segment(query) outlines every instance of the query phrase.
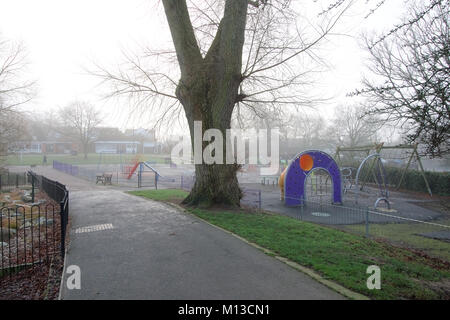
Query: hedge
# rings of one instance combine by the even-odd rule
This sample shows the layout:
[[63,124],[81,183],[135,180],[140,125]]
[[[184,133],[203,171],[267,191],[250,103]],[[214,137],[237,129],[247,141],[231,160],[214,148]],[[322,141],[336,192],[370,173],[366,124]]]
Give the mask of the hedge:
[[[431,189],[432,193],[438,195],[450,195],[450,172],[432,172],[424,171]],[[428,191],[425,182],[422,175],[420,171],[416,170],[407,170],[404,179],[400,188],[413,191],[425,192],[426,194]],[[401,168],[389,167],[385,167],[386,172],[388,181],[391,184],[395,184],[397,185],[400,180],[402,172],[403,172]]]
[[[432,193],[436,195],[450,196],[450,172],[434,172],[424,171],[431,189]],[[425,182],[420,171],[413,169],[408,169],[404,177],[402,184],[399,188],[407,190],[428,193]],[[387,175],[387,180],[389,185],[397,186],[403,172],[403,168],[385,166],[385,170]],[[352,164],[347,163],[346,165],[341,164],[340,167],[348,166],[349,167],[358,168],[359,164],[354,163]],[[368,182],[375,182],[372,175],[371,175]],[[356,169],[352,173],[354,179],[356,175]]]

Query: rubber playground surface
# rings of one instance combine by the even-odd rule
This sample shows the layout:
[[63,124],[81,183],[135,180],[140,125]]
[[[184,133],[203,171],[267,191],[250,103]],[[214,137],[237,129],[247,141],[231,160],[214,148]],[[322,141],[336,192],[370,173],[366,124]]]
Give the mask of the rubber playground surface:
[[[432,221],[442,216],[442,213],[424,208],[416,204],[429,201],[429,199],[425,200],[415,200],[399,192],[393,192],[390,199],[391,205],[391,210],[387,209],[384,204],[379,206],[378,211],[373,207],[377,198],[374,191],[370,194],[360,194],[358,198],[358,204],[355,203],[355,194],[349,191],[344,197],[343,205],[331,205],[331,201],[321,203],[315,201],[307,202],[304,207],[299,206],[289,207],[284,205],[284,202],[280,200],[280,192],[277,186],[270,185],[266,186],[256,183],[241,183],[244,190],[244,194],[243,203],[250,206],[255,206],[255,190],[261,190],[261,209],[287,215],[292,217],[325,224],[356,224],[365,223],[366,219],[365,213],[366,209],[370,209],[369,222],[374,223],[404,223],[409,221],[400,218],[413,219],[423,221]],[[245,190],[251,190],[246,195]]]

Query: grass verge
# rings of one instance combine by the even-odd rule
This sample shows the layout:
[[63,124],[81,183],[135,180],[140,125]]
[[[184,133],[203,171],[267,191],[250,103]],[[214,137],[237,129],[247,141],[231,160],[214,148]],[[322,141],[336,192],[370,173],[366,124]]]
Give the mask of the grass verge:
[[159,201],[175,202],[179,202],[186,197],[188,193],[186,191],[177,189],[161,189],[159,190],[147,190],[131,191],[128,193],[138,196],[140,196]]
[[[396,243],[403,247],[415,248],[419,250],[422,250],[433,256],[450,261],[450,242],[431,238],[427,238],[421,235],[424,234],[450,230],[435,226],[418,223],[414,224],[410,223],[392,223],[388,224],[370,224],[370,233],[372,237],[389,239],[391,242]],[[361,225],[352,225],[345,228],[354,233],[364,234],[364,230],[365,226]],[[448,219],[437,221],[439,224],[450,225],[450,220]]]
[[[374,299],[450,299],[450,264],[446,261],[430,258],[415,252],[393,246],[387,243],[374,241],[366,238],[326,227],[275,214],[259,213],[251,213],[244,210],[235,211],[225,210],[210,210],[191,208],[186,208],[189,212],[213,224],[230,231],[262,247],[269,249],[278,255],[319,272],[324,278],[337,282],[345,287]],[[131,192],[133,194],[156,200],[178,202],[188,194],[184,191],[178,190],[152,190]],[[366,285],[367,277],[366,270],[369,265],[378,265],[381,269],[381,290],[369,290]]]

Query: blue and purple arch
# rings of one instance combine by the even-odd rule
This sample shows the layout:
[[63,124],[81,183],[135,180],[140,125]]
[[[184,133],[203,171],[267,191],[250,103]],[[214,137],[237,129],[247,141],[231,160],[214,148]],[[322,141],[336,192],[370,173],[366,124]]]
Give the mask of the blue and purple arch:
[[333,191],[333,204],[342,204],[342,193],[341,174],[338,165],[331,156],[324,152],[315,150],[308,150],[297,155],[288,167],[284,181],[285,203],[288,206],[293,206],[302,204],[302,199],[305,199],[305,187],[306,179],[311,172],[317,169],[322,169],[326,170],[332,179]]

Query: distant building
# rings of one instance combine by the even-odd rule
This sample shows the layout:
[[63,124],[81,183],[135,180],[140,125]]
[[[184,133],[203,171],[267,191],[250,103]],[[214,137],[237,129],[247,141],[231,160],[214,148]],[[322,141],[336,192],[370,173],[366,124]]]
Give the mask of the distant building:
[[[89,147],[89,152],[102,153],[128,154],[141,153],[157,153],[161,152],[161,145],[155,139],[155,134],[154,130],[138,129],[128,129],[124,132],[114,127],[96,127],[92,137],[93,142]],[[25,135],[21,140],[7,144],[7,152],[13,153],[58,154],[67,154],[79,152],[82,150],[80,143],[76,142],[75,136],[71,131],[63,135],[64,127],[57,130],[50,129],[44,130],[39,127],[30,128],[30,134]]]
[[94,144],[96,153],[113,153],[118,154],[122,153],[131,154],[139,153],[139,148],[140,150],[141,143],[137,141],[95,141]]
[[18,141],[8,144],[8,152],[23,153],[47,153],[68,154],[74,151],[79,151],[80,147],[78,143],[69,141],[49,141],[27,140],[22,141]]
[[65,128],[54,129],[49,127],[31,123],[26,131],[20,139],[8,143],[7,149],[8,153],[38,153],[36,154],[51,153],[68,154],[72,152],[78,152],[81,148],[79,143],[74,139],[66,136],[61,133],[64,132]]
[[122,153],[126,154],[141,153],[153,153],[161,151],[160,145],[156,142],[154,130],[149,130],[140,128],[138,129],[128,129],[123,132],[120,131],[116,128],[98,128],[97,133],[97,139],[94,143],[94,148],[96,153]]
[[137,141],[138,140],[145,140],[149,142],[153,142],[156,141],[155,133],[155,129],[147,129],[139,128],[137,129],[126,129],[124,133],[126,137],[135,137]]
[[160,153],[162,149],[162,145],[156,142],[144,142],[142,146],[143,148],[142,154],[143,153]]
[[127,129],[124,134],[130,139],[134,141],[139,141],[140,143],[138,147],[138,153],[160,153],[162,149],[162,145],[156,141],[155,129],[147,129],[139,128],[137,129]]

